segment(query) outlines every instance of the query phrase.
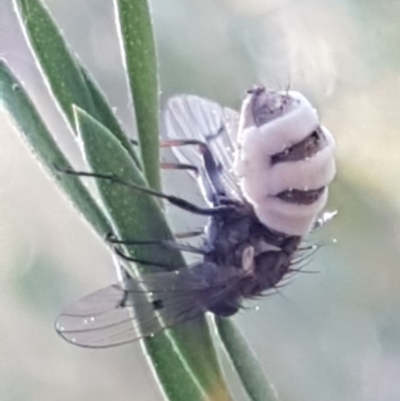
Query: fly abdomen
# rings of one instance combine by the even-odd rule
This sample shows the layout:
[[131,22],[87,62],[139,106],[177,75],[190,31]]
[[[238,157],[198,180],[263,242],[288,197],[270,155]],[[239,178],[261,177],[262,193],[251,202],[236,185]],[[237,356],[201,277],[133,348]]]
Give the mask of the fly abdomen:
[[329,183],[333,180],[336,170],[334,156],[334,140],[330,132],[321,125],[316,111],[304,96],[297,92],[274,92],[261,87],[257,90],[251,91],[243,103],[238,138],[238,149],[235,160],[235,172],[239,176],[241,188],[248,201],[253,205],[256,215],[263,224],[276,231],[290,235],[303,236],[309,232],[317,216],[326,204]]

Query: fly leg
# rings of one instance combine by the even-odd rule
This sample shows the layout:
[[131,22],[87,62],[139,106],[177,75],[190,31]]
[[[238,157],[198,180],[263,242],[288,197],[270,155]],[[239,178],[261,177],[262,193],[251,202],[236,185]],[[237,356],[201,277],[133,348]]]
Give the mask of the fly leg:
[[199,172],[197,167],[191,164],[177,163],[162,162],[161,164],[161,168],[163,169],[178,170],[186,170],[194,172],[197,176]]
[[[160,147],[166,148],[186,146],[198,146],[202,154],[202,149],[208,145],[204,142],[199,140],[193,139],[169,139],[160,141]],[[215,191],[211,182],[208,176],[204,173],[203,169],[197,169],[197,174],[200,178],[200,183],[204,194],[206,198],[211,204],[215,204]]]
[[211,208],[204,208],[178,197],[172,195],[168,195],[136,184],[126,180],[114,174],[92,173],[91,172],[77,171],[67,169],[65,170],[59,170],[61,173],[83,177],[90,177],[104,179],[116,184],[125,186],[135,191],[151,195],[166,200],[173,205],[189,212],[196,214],[210,216],[217,215],[224,211],[231,209],[229,206],[219,206]]
[[[214,191],[208,189],[206,192],[210,201],[214,203],[215,199],[215,192],[220,196],[224,197],[226,194],[223,183],[221,179],[221,170],[222,166],[216,163],[208,144],[213,140],[219,137],[225,130],[224,126],[222,125],[215,134],[206,135],[206,142],[195,139],[168,139],[160,141],[160,147],[176,147],[192,145],[198,146],[203,156],[205,167],[209,181],[211,181]],[[183,166],[191,166],[187,169],[195,169],[197,170],[195,166],[183,164],[182,167],[176,167],[186,169]],[[132,143],[138,144],[138,142],[132,139]],[[203,184],[207,190],[207,185]],[[170,166],[165,168],[171,168]],[[204,177],[202,177],[204,181]]]
[[214,189],[214,195],[213,204],[219,205],[219,199],[226,197],[226,193],[223,182],[221,176],[222,166],[216,162],[208,145],[205,145],[201,150],[202,152],[205,168],[208,177]]
[[182,251],[194,253],[203,255],[205,254],[205,250],[201,248],[189,245],[190,244],[182,244],[177,242],[173,240],[120,240],[114,237],[113,234],[108,234],[106,237],[106,241],[114,245],[158,245],[169,249]]
[[[159,144],[160,147],[172,147],[176,146],[195,145],[203,145],[204,143],[205,142],[199,140],[193,139],[186,139],[182,140],[176,139],[178,140],[172,139],[167,139],[165,140],[161,140]],[[130,139],[131,144],[135,146],[139,146],[139,141],[135,139]]]
[[191,145],[203,146],[207,144],[205,142],[195,139],[168,139],[160,141],[160,147],[164,147],[168,148],[173,147],[177,147]]
[[202,141],[194,139],[176,140],[165,140],[160,142],[160,147],[172,147],[192,145],[198,146],[203,157],[206,175],[200,173],[201,180],[203,188],[208,200],[213,204],[218,205],[220,197],[226,197],[226,193],[221,176],[221,165],[217,164],[213,156],[208,143],[217,137],[222,133],[224,128],[222,126],[216,134],[208,135],[206,138],[207,142],[206,143]]
[[194,231],[184,232],[174,233],[174,237],[178,239],[184,239],[202,235],[204,234],[204,229],[199,229]]
[[170,265],[165,263],[146,260],[129,256],[122,251],[118,248],[114,248],[115,253],[124,260],[147,266],[151,266],[158,267],[166,269],[170,269],[173,267]]

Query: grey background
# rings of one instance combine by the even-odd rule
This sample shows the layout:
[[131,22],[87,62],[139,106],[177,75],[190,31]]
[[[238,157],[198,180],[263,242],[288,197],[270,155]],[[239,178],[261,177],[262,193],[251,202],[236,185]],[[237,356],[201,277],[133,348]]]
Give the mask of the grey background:
[[[330,243],[319,251],[308,268],[321,273],[299,275],[281,294],[259,301],[260,310],[241,313],[235,319],[260,359],[263,367],[284,401],[394,401],[400,399],[400,280],[399,257],[400,225],[399,213],[400,199],[400,119],[398,94],[400,89],[400,5],[399,1],[347,0],[170,0],[152,2],[159,54],[162,100],[175,93],[195,93],[237,108],[246,88],[260,82],[275,88],[291,87],[304,92],[319,109],[323,122],[337,138],[338,176],[331,190],[330,207],[339,210],[339,216],[308,241]],[[110,253],[43,173],[19,137],[6,113],[0,112],[0,397],[4,401],[134,400],[162,400],[138,343],[101,352],[76,348],[63,342],[53,331],[53,321],[63,306],[83,295],[115,280]],[[129,133],[134,136],[134,121],[129,103],[114,24],[112,2],[104,0],[46,0],[47,4],[72,47],[97,78]],[[0,57],[4,57],[23,82],[52,130],[73,161],[79,165],[80,157],[73,139],[54,105],[23,37],[10,0],[0,0]],[[196,193],[190,182],[169,174],[166,178],[166,190],[179,195]],[[194,224],[187,216],[171,210],[172,217],[182,227]],[[331,238],[337,238],[338,244],[331,245]]]

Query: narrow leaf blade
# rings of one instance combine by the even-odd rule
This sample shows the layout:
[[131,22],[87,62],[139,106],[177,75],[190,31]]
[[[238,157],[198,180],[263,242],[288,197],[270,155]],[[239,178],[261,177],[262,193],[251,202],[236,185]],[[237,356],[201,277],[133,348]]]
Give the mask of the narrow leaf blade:
[[132,146],[120,125],[105,97],[94,80],[72,53],[53,19],[41,0],[14,0],[15,9],[21,20],[27,38],[44,73],[44,78],[48,83],[54,97],[72,128],[74,128],[72,104],[76,105],[92,114],[115,135],[140,167],[140,162]]
[[92,100],[84,79],[76,60],[72,55],[58,28],[43,4],[41,0],[14,0],[15,8],[19,16],[27,38],[31,45],[39,62],[53,94],[71,125],[73,124],[73,115],[72,104],[76,104],[92,113],[95,112]]
[[158,101],[159,93],[157,63],[155,44],[153,36],[150,12],[147,0],[116,0],[117,22],[120,33],[122,50],[128,75],[129,84],[134,105],[141,151],[145,175],[150,187],[157,189],[161,188],[159,161],[159,141],[158,122],[159,106]]
[[141,168],[141,163],[136,152],[124,131],[122,129],[120,123],[111,108],[104,94],[99,87],[94,79],[86,69],[81,66],[81,71],[95,107],[96,111],[96,116],[102,124],[110,130],[120,142],[123,147],[128,151],[138,168]]
[[111,228],[105,216],[80,180],[64,174],[60,174],[56,169],[71,169],[70,164],[61,151],[45,125],[36,109],[29,98],[22,85],[12,73],[4,61],[0,60],[0,108],[4,108],[12,117],[24,139],[38,158],[40,162],[58,183],[73,202],[73,203],[100,235],[104,236]]
[[263,372],[261,367],[254,353],[249,346],[243,336],[230,319],[220,318],[216,318],[215,320],[218,333],[230,358],[231,361],[239,376],[244,388],[252,401],[279,401],[276,391]]

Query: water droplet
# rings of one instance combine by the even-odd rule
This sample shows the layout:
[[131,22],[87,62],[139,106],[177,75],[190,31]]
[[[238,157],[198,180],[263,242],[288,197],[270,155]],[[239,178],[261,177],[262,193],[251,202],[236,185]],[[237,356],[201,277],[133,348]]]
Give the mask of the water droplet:
[[11,86],[12,91],[16,91],[20,89],[20,87],[18,83],[16,83],[12,84],[12,88]]
[[84,319],[83,322],[84,324],[88,324],[88,320],[86,319]]
[[91,316],[93,317],[90,317],[90,322],[94,322],[95,321],[95,317]]
[[71,342],[74,343],[76,343],[76,339],[75,338],[71,338]]

